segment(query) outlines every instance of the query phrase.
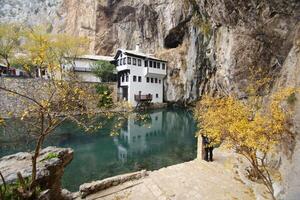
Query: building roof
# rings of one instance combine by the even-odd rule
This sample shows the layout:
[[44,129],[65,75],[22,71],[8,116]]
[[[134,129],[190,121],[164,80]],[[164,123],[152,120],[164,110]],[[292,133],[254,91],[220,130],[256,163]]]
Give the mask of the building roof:
[[122,52],[127,55],[130,55],[138,57],[152,59],[152,60],[156,60],[164,62],[168,62],[164,60],[162,60],[160,59],[155,57],[151,54],[146,54],[142,52],[134,50],[119,49],[118,48],[117,53],[114,58],[117,59],[121,52]]
[[102,60],[103,61],[114,61],[114,57],[108,56],[92,55],[83,55],[76,58],[81,59],[85,59],[98,61]]

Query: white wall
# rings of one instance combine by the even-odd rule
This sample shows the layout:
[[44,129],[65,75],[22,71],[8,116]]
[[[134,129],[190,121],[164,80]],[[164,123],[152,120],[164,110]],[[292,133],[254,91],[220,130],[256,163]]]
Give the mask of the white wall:
[[[91,72],[87,71],[86,72],[76,71],[75,73],[78,75],[79,79],[83,81],[84,82],[100,82],[102,81]],[[77,59],[74,61],[75,67],[84,69],[89,70],[93,67],[91,66],[97,61],[86,59]],[[68,70],[71,69],[72,66],[70,65],[66,65],[66,69]]]
[[101,82],[101,79],[97,77],[91,72],[76,72],[76,75],[78,75],[78,78],[84,82],[98,83]]

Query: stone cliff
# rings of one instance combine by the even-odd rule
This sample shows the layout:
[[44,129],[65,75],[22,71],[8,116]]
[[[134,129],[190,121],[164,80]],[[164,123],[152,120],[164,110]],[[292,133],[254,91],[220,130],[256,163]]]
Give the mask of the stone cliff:
[[[253,0],[249,1],[239,0],[143,0],[59,0],[51,1],[47,0],[39,1],[20,0],[12,2],[5,0],[0,2],[0,20],[25,22],[29,24],[48,23],[50,30],[57,32],[66,32],[87,37],[91,39],[90,51],[97,54],[110,55],[118,48],[124,48],[133,49],[138,42],[145,53],[153,53],[169,61],[168,77],[165,86],[165,99],[169,101],[188,103],[199,98],[203,93],[235,93],[242,98],[246,98],[245,88],[249,83],[250,70],[262,70],[264,74],[272,75],[273,85],[273,91],[282,86],[300,86],[300,4],[299,0]],[[283,182],[285,182],[285,191],[291,191],[300,190],[300,186],[293,177],[293,173],[300,171],[300,162],[295,153],[288,156],[284,155],[280,158],[282,162]],[[292,129],[296,136],[296,142],[289,145],[288,152],[299,151],[299,144],[298,131],[300,124],[300,104],[298,100],[295,105],[296,112]]]

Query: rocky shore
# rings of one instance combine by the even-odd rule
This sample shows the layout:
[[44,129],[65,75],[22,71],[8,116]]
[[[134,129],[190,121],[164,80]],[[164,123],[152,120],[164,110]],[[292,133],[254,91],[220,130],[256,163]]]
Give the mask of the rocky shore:
[[[48,147],[40,151],[40,155],[38,159],[37,174],[37,180],[42,191],[41,194],[41,199],[71,199],[70,193],[65,190],[62,190],[61,185],[61,180],[64,172],[64,168],[72,161],[73,157],[73,150],[69,148]],[[28,152],[21,152],[15,154],[3,157],[0,160],[0,170],[2,173],[7,184],[15,183],[17,180],[17,172],[21,173],[24,179],[31,178],[31,160],[32,154]],[[0,184],[2,184],[1,180]]]

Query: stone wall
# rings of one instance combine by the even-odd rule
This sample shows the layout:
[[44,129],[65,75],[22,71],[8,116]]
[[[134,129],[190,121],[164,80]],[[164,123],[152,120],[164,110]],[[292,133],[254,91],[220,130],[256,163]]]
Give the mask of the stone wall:
[[[47,80],[41,79],[32,79],[10,78],[0,78],[0,86],[4,86],[25,94],[29,94],[37,99],[42,100],[47,98],[47,94],[45,91],[45,87],[47,87]],[[9,117],[11,115],[15,116],[19,116],[20,112],[21,112],[30,105],[31,102],[25,99],[15,95],[10,94],[0,89],[0,115],[5,117]],[[117,87],[116,83],[106,83],[113,91],[113,99],[116,103],[117,97]],[[88,88],[90,93],[95,93],[95,83],[82,83],[84,87]],[[98,99],[96,97],[93,102],[88,102],[88,106],[96,109]]]

